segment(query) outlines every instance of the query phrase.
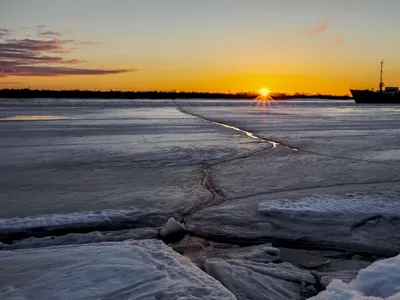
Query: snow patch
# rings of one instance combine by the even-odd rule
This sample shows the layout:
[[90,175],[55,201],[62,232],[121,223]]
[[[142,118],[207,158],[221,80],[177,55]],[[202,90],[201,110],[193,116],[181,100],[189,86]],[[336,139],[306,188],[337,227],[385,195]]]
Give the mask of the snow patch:
[[365,269],[361,270],[356,278],[348,284],[338,279],[333,280],[328,286],[327,289],[316,296],[308,299],[313,300],[395,300],[400,300],[400,255],[397,256],[389,259],[380,260],[374,263]]

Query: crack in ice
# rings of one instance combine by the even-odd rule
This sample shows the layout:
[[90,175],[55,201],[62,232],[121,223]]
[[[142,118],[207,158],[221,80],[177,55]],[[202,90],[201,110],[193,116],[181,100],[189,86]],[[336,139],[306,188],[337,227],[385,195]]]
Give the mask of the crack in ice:
[[285,145],[279,142],[271,141],[273,140],[268,140],[258,136],[253,133],[237,127],[228,124],[222,123],[208,119],[205,118],[201,116],[184,111],[181,107],[178,110],[183,113],[191,116],[196,117],[204,121],[212,123],[219,126],[243,133],[247,136],[251,138],[255,139],[259,141],[268,143],[272,145],[272,148],[276,148],[281,145],[294,151],[298,151],[299,149]]

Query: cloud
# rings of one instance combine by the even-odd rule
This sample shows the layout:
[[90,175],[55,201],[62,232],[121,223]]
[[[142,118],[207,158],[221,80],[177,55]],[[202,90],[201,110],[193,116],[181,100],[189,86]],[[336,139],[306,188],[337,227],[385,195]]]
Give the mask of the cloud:
[[326,30],[329,24],[329,20],[327,19],[324,20],[317,26],[311,31],[309,32],[309,36],[312,36],[322,32]]
[[79,75],[105,75],[136,71],[135,69],[89,69],[64,67],[64,65],[68,65],[85,63],[87,61],[63,56],[63,54],[71,54],[75,50],[79,49],[70,46],[77,45],[95,45],[100,43],[93,41],[79,41],[72,39],[54,39],[62,34],[58,32],[49,30],[43,31],[47,26],[43,25],[39,25],[35,28],[39,29],[36,38],[24,39],[9,39],[7,35],[13,31],[6,29],[0,29],[0,33],[4,38],[0,42],[0,77],[17,76],[56,76]]
[[45,32],[40,32],[40,34],[38,35],[46,37],[48,36],[51,37],[58,37],[63,35],[59,32],[53,31],[43,31]]
[[330,48],[333,46],[340,44],[342,42],[342,38],[339,36],[334,39],[329,41],[328,42],[325,47],[325,48],[329,49]]
[[77,41],[79,42],[74,42],[75,45],[94,45],[101,44],[100,42],[92,41]]
[[62,63],[65,64],[77,64],[84,63],[88,62],[85,60],[72,59],[68,60],[63,60]]
[[[83,75],[103,75],[116,74],[137,71],[133,69],[127,70],[129,69],[116,69],[112,70],[104,69],[87,69],[69,68],[63,67],[31,66],[21,66],[13,68],[9,73],[5,75],[12,76],[48,76]],[[1,72],[0,75],[1,78]]]
[[0,39],[8,38],[6,37],[13,32],[11,31],[13,30],[9,30],[4,28],[0,28]]
[[3,42],[0,42],[0,53],[9,52],[14,52],[19,53],[28,52],[33,54],[41,52],[53,51],[58,50],[64,50],[64,47],[66,44],[75,42],[75,40],[49,40],[27,39],[9,39]]
[[70,49],[54,50],[49,51],[50,53],[67,54],[72,52],[72,50],[78,50],[75,48],[70,48]]

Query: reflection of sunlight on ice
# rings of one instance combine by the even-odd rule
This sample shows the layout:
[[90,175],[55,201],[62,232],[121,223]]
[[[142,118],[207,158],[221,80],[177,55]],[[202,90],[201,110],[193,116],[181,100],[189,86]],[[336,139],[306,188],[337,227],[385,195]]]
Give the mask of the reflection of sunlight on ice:
[[273,148],[276,148],[279,144],[279,143],[272,141],[266,140],[256,136],[252,133],[233,126],[221,123],[216,122],[214,121],[210,121],[214,124],[225,127],[226,128],[233,129],[233,130],[241,132],[246,134],[247,136],[252,138],[258,140],[272,144]]
[[270,108],[272,105],[277,103],[273,98],[270,93],[265,93],[267,94],[262,94],[258,95],[255,99],[251,100],[250,105],[255,104],[255,108],[256,107],[263,109],[264,111],[268,108],[266,107]]
[[12,117],[8,117],[0,118],[0,121],[34,121],[53,120],[58,120],[67,119],[67,117],[57,116],[10,116]]

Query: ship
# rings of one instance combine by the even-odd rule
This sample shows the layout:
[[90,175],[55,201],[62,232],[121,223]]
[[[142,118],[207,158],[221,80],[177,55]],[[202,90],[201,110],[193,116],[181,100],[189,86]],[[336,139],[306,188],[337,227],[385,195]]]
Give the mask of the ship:
[[383,73],[383,68],[384,62],[382,59],[381,63],[380,78],[379,87],[379,91],[372,90],[357,90],[351,89],[350,91],[354,100],[356,103],[377,104],[400,104],[400,94],[399,87],[387,87],[386,86],[384,90]]

